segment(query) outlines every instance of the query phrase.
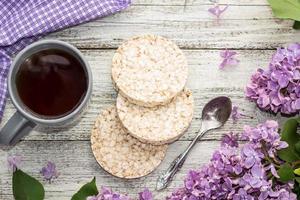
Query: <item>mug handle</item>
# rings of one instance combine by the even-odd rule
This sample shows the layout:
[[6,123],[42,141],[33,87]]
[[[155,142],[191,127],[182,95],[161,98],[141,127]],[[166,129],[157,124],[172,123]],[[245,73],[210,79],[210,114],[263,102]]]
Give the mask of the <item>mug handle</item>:
[[8,121],[5,125],[0,132],[0,144],[7,145],[15,145],[20,139],[28,134],[36,125],[35,123],[30,121],[24,117],[17,111],[14,114]]

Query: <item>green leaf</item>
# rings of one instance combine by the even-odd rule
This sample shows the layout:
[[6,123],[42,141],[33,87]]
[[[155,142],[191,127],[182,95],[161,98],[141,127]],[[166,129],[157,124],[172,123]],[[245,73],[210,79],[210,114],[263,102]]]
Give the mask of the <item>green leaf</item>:
[[300,21],[295,21],[293,27],[295,29],[300,29]]
[[297,196],[297,200],[300,200],[300,193],[299,180],[298,182],[296,178],[296,181],[294,185],[293,191]]
[[283,160],[289,162],[293,162],[299,160],[299,155],[298,157],[297,153],[290,148],[285,148],[287,149],[283,149],[279,151],[278,152],[279,157]]
[[286,182],[294,179],[295,177],[294,172],[292,168],[289,164],[286,163],[282,165],[278,171],[277,170],[279,177],[280,175],[280,179],[282,182]]
[[300,137],[297,133],[296,135],[298,124],[298,119],[292,118],[293,119],[288,119],[285,123],[282,130],[281,135],[282,139],[290,144],[296,144],[299,140],[300,142]]
[[44,195],[45,193],[43,185],[37,180],[22,171],[18,169],[13,174],[13,193],[15,200],[42,200],[44,199]]
[[[294,170],[294,172],[295,174],[300,176],[300,168],[298,168]],[[300,177],[299,176],[299,178],[300,178]]]
[[297,120],[297,121],[300,125],[300,117],[294,119]]
[[298,21],[300,21],[300,2],[297,0],[268,0],[268,1],[270,4],[274,14],[277,17],[285,19],[292,19]]
[[98,194],[98,190],[96,184],[96,178],[94,177],[92,181],[88,183],[81,187],[79,191],[74,195],[73,196],[71,200],[86,200],[87,198],[87,197],[96,195]]
[[287,142],[289,146],[288,148],[283,149],[279,151],[278,152],[279,157],[283,160],[289,162],[293,162],[299,160],[300,160],[300,153],[296,151],[296,149],[295,145],[300,141],[300,137],[298,133],[297,135],[298,119],[293,118],[288,120],[285,123],[281,133],[281,138],[282,140]]
[[295,149],[299,155],[300,153],[300,141],[298,141],[295,145]]
[[296,182],[299,183],[300,183],[300,177],[295,177]]
[[278,154],[280,158],[281,159],[288,162],[293,162],[299,160],[299,156],[290,148],[285,148],[287,149],[283,149],[279,151],[278,150]]

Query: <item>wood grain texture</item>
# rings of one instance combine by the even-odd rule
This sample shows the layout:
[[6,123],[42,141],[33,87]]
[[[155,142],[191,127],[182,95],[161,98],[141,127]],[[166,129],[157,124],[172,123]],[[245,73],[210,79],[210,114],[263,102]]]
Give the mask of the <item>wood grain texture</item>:
[[132,1],[134,5],[143,5],[141,6],[150,5],[161,5],[159,6],[170,5],[181,6],[185,5],[185,2],[187,6],[206,5],[213,5],[217,3],[217,2],[221,5],[227,5],[225,4],[232,5],[242,5],[255,6],[268,5],[268,4],[267,0],[242,0],[244,1],[236,0],[185,0],[187,1],[183,0],[134,0]]
[[[245,85],[249,82],[251,74],[260,66],[264,67],[267,66],[268,61],[274,51],[272,50],[264,50],[256,51],[244,50],[238,51],[238,57],[240,64],[235,67],[229,67],[224,70],[220,70],[218,66],[220,62],[219,50],[186,50],[185,53],[187,57],[189,65],[189,77],[187,86],[192,90],[195,102],[195,112],[193,122],[185,135],[179,140],[191,140],[195,135],[199,128],[200,124],[201,110],[205,103],[216,96],[225,95],[230,97],[235,105],[239,105],[240,109],[246,116],[235,125],[231,120],[222,128],[214,131],[213,134],[208,134],[203,138],[206,140],[220,139],[223,134],[230,131],[241,132],[245,124],[256,125],[259,121],[263,121],[271,116],[258,110],[255,105],[244,98],[244,91]],[[93,93],[90,104],[85,114],[80,121],[78,125],[70,128],[39,128],[26,137],[25,140],[89,140],[90,132],[96,117],[103,108],[115,103],[116,97],[116,93],[112,85],[111,78],[111,59],[115,50],[89,50],[83,52],[91,66],[94,78]],[[9,101],[6,108],[3,121],[0,125],[2,127],[15,110],[10,101]]]
[[[244,98],[244,89],[249,80],[252,73],[259,67],[266,67],[270,58],[276,48],[291,42],[299,42],[300,32],[292,29],[293,22],[288,20],[279,20],[274,17],[266,0],[219,0],[219,4],[223,6],[228,4],[229,8],[222,16],[219,22],[211,15],[207,11],[217,0],[188,0],[184,7],[185,0],[133,0],[133,5],[128,9],[118,14],[51,34],[47,38],[59,39],[69,42],[82,50],[91,66],[94,78],[94,89],[89,107],[77,125],[66,128],[51,127],[38,127],[15,147],[10,149],[0,148],[0,200],[12,200],[11,173],[7,171],[6,162],[7,156],[19,154],[24,157],[22,169],[40,180],[39,170],[49,160],[55,162],[61,174],[58,179],[51,184],[44,182],[46,193],[46,200],[68,200],[85,183],[91,180],[93,176],[97,177],[98,186],[108,186],[119,192],[127,193],[133,197],[144,188],[148,187],[153,191],[159,173],[167,168],[168,164],[185,148],[198,131],[200,123],[201,110],[206,102],[215,96],[225,95],[230,97],[235,105],[238,105],[245,116],[235,124],[230,120],[224,127],[206,134],[202,141],[198,142],[182,169],[177,175],[168,189],[160,193],[154,192],[156,200],[161,200],[175,188],[182,186],[185,175],[189,169],[197,168],[208,162],[214,150],[218,148],[221,136],[230,131],[241,132],[244,125],[255,125],[268,119],[275,119],[282,123],[286,118],[273,116],[258,110],[255,105]],[[194,93],[195,101],[195,116],[190,128],[184,136],[170,146],[167,156],[159,168],[147,177],[128,181],[112,177],[101,169],[97,164],[91,152],[89,139],[91,130],[96,117],[103,108],[115,103],[116,93],[113,88],[110,77],[111,61],[114,51],[124,40],[136,35],[146,33],[158,34],[169,38],[176,42],[185,51],[189,64],[189,79],[187,85]],[[219,54],[221,49],[237,49],[240,64],[235,67],[229,67],[224,70],[219,70],[218,66],[221,60]],[[9,99],[1,126],[2,127],[15,110]]]
[[156,5],[134,5],[123,12],[85,24],[51,34],[48,38],[54,38],[67,41],[75,45],[80,48],[117,48],[123,40],[133,36],[147,33],[158,34],[172,39],[182,48],[205,49],[227,48],[244,49],[274,49],[279,46],[299,39],[300,33],[292,29],[293,21],[275,19],[269,6],[265,5],[258,6],[232,5],[224,12],[220,21],[217,21],[214,16],[210,15],[207,10],[212,5],[197,5],[185,6],[180,6],[168,5],[164,6]]
[[[5,195],[5,200],[12,200],[11,177],[11,172],[8,171],[5,162],[7,155],[13,155],[17,154],[24,157],[22,169],[39,180],[42,181],[42,178],[38,171],[50,160],[56,163],[58,171],[62,174],[51,184],[43,181],[45,187],[47,200],[70,200],[70,198],[84,183],[89,182],[95,175],[97,178],[97,186],[108,186],[113,188],[114,190],[130,194],[133,198],[140,191],[147,187],[152,191],[154,190],[159,173],[167,168],[171,161],[187,146],[188,142],[177,142],[169,147],[166,158],[156,171],[143,178],[128,181],[113,177],[101,169],[96,162],[91,151],[89,141],[55,141],[51,142],[39,141],[24,141],[19,144],[8,152],[0,150],[0,197]],[[211,142],[199,142],[195,147],[186,161],[182,169],[176,176],[174,180],[168,189],[162,192],[155,192],[155,199],[162,199],[172,191],[172,189],[182,186],[185,175],[189,169],[196,169],[208,162],[213,152],[220,144]]]

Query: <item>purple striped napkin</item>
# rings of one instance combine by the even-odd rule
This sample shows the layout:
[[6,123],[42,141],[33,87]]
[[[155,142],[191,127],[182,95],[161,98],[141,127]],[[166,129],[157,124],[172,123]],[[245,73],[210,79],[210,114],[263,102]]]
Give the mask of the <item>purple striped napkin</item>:
[[122,10],[128,7],[132,1],[128,0],[0,0],[0,122],[2,118],[7,96],[7,76],[11,62],[11,57],[27,45],[51,32],[82,23],[98,18],[106,16]]

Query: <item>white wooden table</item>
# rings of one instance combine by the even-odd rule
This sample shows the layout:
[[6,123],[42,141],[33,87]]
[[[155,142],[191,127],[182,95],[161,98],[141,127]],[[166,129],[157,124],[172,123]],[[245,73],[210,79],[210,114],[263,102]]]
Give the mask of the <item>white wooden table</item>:
[[[162,199],[176,187],[182,186],[185,175],[189,169],[197,168],[208,162],[214,150],[218,148],[221,135],[230,131],[241,132],[244,125],[254,125],[268,118],[276,118],[258,110],[253,103],[248,102],[244,97],[244,89],[252,73],[259,67],[266,67],[272,54],[277,47],[292,42],[300,41],[300,32],[292,29],[292,21],[275,19],[266,0],[220,0],[220,4],[229,4],[229,9],[223,14],[219,24],[207,11],[214,3],[209,0],[189,0],[184,8],[184,0],[136,0],[131,7],[124,12],[52,34],[48,38],[60,39],[69,42],[81,49],[91,66],[94,77],[94,89],[90,107],[77,125],[68,129],[51,128],[39,128],[34,131],[13,148],[0,150],[0,200],[12,200],[11,173],[6,169],[6,156],[18,154],[24,157],[22,169],[40,180],[39,170],[45,165],[48,160],[55,162],[61,175],[51,184],[44,182],[47,200],[69,200],[74,193],[84,184],[96,176],[98,186],[108,186],[119,192],[127,193],[134,196],[145,187],[154,190],[158,174],[167,167],[172,160],[186,147],[197,131],[199,126],[201,109],[208,100],[219,95],[227,95],[232,99],[233,103],[239,106],[247,116],[242,119],[235,125],[231,120],[222,128],[211,132],[198,142],[181,170],[176,176],[169,188],[162,192],[154,192],[155,199]],[[110,77],[111,60],[115,50],[123,40],[133,36],[147,33],[158,34],[169,38],[176,42],[184,51],[188,59],[190,73],[189,74],[188,87],[193,90],[195,101],[195,115],[191,126],[185,135],[178,141],[171,145],[165,159],[158,169],[146,177],[128,181],[115,178],[102,170],[95,161],[90,148],[90,131],[97,115],[104,108],[115,103],[116,93],[113,88]],[[219,54],[221,50],[226,48],[237,50],[240,64],[235,67],[219,70],[218,66],[221,60]],[[15,110],[9,99],[1,126],[2,127]],[[277,117],[282,122],[284,118]]]

